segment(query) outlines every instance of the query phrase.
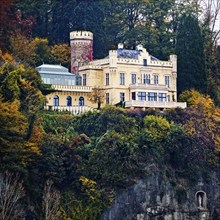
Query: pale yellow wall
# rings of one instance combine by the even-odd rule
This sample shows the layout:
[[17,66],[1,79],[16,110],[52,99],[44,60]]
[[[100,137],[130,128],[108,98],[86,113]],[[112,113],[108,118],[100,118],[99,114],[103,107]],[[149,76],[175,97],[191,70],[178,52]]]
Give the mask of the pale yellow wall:
[[[88,84],[86,85],[91,85],[95,87],[106,88],[105,93],[109,93],[110,99],[110,103],[108,104],[115,104],[119,102],[120,100],[120,92],[126,93],[125,94],[125,101],[127,101],[131,99],[130,94],[129,87],[131,83],[131,75],[132,73],[136,73],[136,77],[137,83],[142,83],[142,74],[148,72],[146,73],[150,73],[151,77],[151,85],[152,83],[153,85],[154,81],[153,75],[158,75],[158,84],[161,85],[165,85],[164,75],[165,77],[165,75],[170,77],[170,87],[169,91],[157,90],[157,91],[149,89],[146,91],[151,92],[158,92],[168,93],[166,94],[171,96],[172,98],[173,94],[176,101],[176,79],[172,75],[171,69],[154,68],[145,70],[140,70],[140,68],[124,66],[118,66],[118,69],[114,72],[110,72],[107,68],[102,71],[97,71],[95,74],[95,71],[90,71],[92,72],[87,71],[87,76],[88,76],[87,80]],[[120,85],[120,74],[122,71],[125,75],[125,85]],[[109,85],[107,86],[105,85],[105,81],[106,73],[109,73]],[[98,75],[99,77],[92,77],[92,73],[96,76]],[[141,89],[137,89],[138,92]],[[173,92],[171,92],[172,89]],[[99,74],[96,73],[98,72]]]
[[[113,71],[108,67],[103,68],[103,70],[87,70],[88,81],[88,85],[104,88],[106,89],[105,93],[109,93],[110,99],[110,104],[114,104],[120,102],[120,92],[125,93],[125,101],[131,100],[129,89],[131,82],[131,74],[135,72],[137,83],[142,84],[142,74],[150,73],[151,77],[151,84],[154,84],[154,75],[158,75],[158,85],[165,85],[165,81],[164,77],[165,75],[170,77],[170,86],[169,91],[157,90],[156,92],[163,92],[168,94],[172,98],[173,94],[176,101],[176,77],[172,73],[172,68],[160,67],[143,67],[131,65],[122,65],[118,64],[116,69]],[[125,85],[120,85],[120,74],[121,72],[125,74]],[[107,86],[105,85],[106,81],[106,73],[109,73],[109,85]],[[156,91],[148,89],[147,92],[154,92]]]
[[79,103],[79,99],[81,96],[84,97],[85,102],[83,103],[87,106],[94,107],[96,108],[97,106],[98,105],[90,102],[92,101],[89,101],[89,93],[83,92],[73,92],[69,91],[69,92],[58,91],[47,95],[46,97],[47,99],[47,105],[52,106],[53,106],[53,99],[55,95],[58,95],[59,97],[59,106],[66,106],[66,100],[67,96],[71,96],[72,98],[72,106],[77,106]]

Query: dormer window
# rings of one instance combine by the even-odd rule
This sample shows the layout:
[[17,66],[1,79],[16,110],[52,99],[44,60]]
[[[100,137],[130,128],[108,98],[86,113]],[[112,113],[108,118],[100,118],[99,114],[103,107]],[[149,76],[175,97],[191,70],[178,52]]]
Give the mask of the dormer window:
[[143,59],[143,66],[147,66],[147,59]]

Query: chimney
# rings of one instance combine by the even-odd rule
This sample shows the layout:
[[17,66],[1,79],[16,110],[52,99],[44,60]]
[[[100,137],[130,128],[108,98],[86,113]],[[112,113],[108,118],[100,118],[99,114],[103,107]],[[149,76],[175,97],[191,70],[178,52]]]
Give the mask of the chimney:
[[118,45],[118,49],[123,49],[124,46],[123,43],[119,43]]
[[136,46],[136,50],[143,51],[143,45],[140,44]]

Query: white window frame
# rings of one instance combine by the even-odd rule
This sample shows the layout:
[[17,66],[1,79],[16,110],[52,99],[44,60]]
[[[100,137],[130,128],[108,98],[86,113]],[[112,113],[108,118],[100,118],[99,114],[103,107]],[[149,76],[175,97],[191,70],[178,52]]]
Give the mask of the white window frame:
[[157,93],[153,92],[148,92],[148,101],[157,101]]
[[159,75],[156,75],[155,73],[154,78],[154,84],[157,85],[159,84]]
[[125,93],[124,92],[120,92],[120,102],[124,102],[125,100]]
[[167,94],[165,93],[158,93],[158,101],[162,102],[166,102],[167,98]]
[[166,85],[169,89],[170,85],[170,76],[166,75],[164,77],[165,87]]
[[125,73],[124,72],[120,72],[120,85],[125,85]]
[[105,84],[108,85],[109,85],[110,81],[109,77],[110,77],[109,73],[106,73],[106,77],[105,80],[106,80]]
[[131,84],[136,84],[137,80],[136,79],[137,75],[136,77],[136,73],[131,73]]
[[84,74],[82,76],[82,85],[85,86],[86,86],[87,82],[87,76],[88,75]]
[[106,93],[106,104],[109,104],[110,102],[110,97],[109,93]]

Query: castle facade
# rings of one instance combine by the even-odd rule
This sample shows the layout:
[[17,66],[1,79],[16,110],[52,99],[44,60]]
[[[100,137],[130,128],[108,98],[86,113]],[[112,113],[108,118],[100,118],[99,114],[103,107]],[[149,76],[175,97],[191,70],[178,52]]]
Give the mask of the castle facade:
[[[157,108],[162,109],[179,107],[186,108],[186,103],[177,102],[177,59],[176,55],[170,55],[169,60],[165,61],[160,60],[149,54],[147,50],[141,45],[137,45],[135,50],[124,49],[123,44],[119,44],[117,50],[110,50],[108,56],[102,59],[97,60],[93,60],[93,33],[86,31],[75,31],[70,33],[71,57],[71,73],[65,68],[58,65],[46,65],[44,64],[37,68],[45,84],[51,84],[56,91],[47,96],[47,108],[63,110],[68,110],[73,112],[85,111],[93,108],[97,108],[97,103],[94,102],[94,96],[97,96],[95,100],[102,102],[102,106],[107,105],[115,105],[120,104],[127,108],[139,108],[143,109],[150,108]],[[51,79],[46,79],[46,77]]]

